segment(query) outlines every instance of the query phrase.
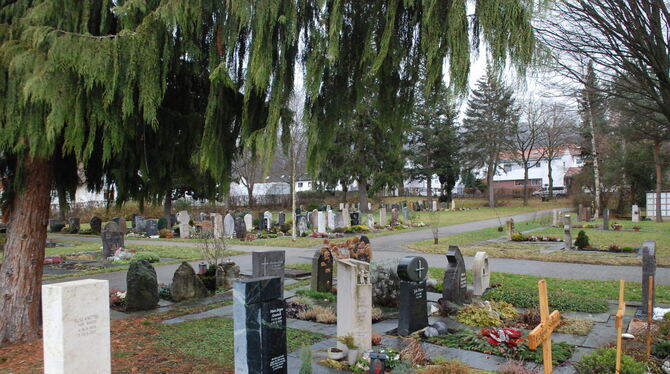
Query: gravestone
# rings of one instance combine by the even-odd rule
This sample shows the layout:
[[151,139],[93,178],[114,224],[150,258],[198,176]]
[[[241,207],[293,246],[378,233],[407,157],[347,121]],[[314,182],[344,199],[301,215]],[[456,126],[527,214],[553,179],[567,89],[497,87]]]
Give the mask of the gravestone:
[[116,249],[124,247],[124,235],[120,231],[118,225],[114,222],[110,222],[105,225],[101,235],[103,250],[103,257],[107,258],[113,255],[113,254]]
[[591,217],[590,216],[590,208],[588,207],[584,207],[582,211],[582,220],[586,222],[589,222]]
[[382,206],[379,210],[379,225],[383,227],[385,227],[387,223],[386,210],[386,208]]
[[410,221],[409,208],[406,206],[402,208],[403,222],[406,226]]
[[454,211],[456,210],[456,204],[455,199],[452,199],[451,202],[451,210]]
[[235,220],[229,212],[223,219],[223,234],[224,234],[226,238],[231,238],[234,236],[235,230]]
[[324,212],[319,211],[317,214],[317,233],[321,233],[322,234],[327,232],[326,229],[326,218]]
[[253,216],[250,214],[248,213],[244,215],[244,223],[246,227],[246,231],[249,232],[249,231],[253,231]]
[[490,281],[490,274],[488,257],[486,252],[480,251],[476,253],[473,262],[473,276],[474,296],[481,296],[488,287],[489,289]]
[[407,336],[414,332],[424,328],[428,325],[428,319],[426,293],[426,282],[425,278],[428,271],[428,265],[424,258],[416,256],[406,256],[400,260],[397,268],[397,272],[400,279],[399,298],[399,308],[398,335],[403,336]]
[[507,240],[511,241],[513,236],[515,232],[515,227],[513,218],[511,218],[507,221],[506,222]]
[[75,234],[79,233],[80,229],[80,218],[72,217],[74,218],[69,218],[68,224],[69,228],[69,233],[71,234]]
[[318,232],[318,219],[319,211],[316,209],[314,209],[311,213],[310,217],[309,218],[309,223],[310,221],[312,231],[317,232]]
[[340,213],[335,213],[334,216],[335,225],[335,229],[342,229],[345,227],[344,223],[344,219],[342,214]]
[[126,310],[131,311],[148,310],[156,308],[159,301],[157,275],[152,265],[147,260],[131,261],[126,278],[127,287],[126,300]]
[[111,369],[110,315],[109,308],[109,282],[105,280],[84,279],[75,281],[43,285],[42,290],[43,348],[44,356],[44,374],[90,373],[109,374]]
[[91,234],[95,235],[99,235],[101,234],[102,226],[102,221],[99,217],[95,216],[93,217],[92,217],[89,223],[90,225]]
[[339,203],[339,209],[341,212],[344,208],[344,203]]
[[286,216],[284,212],[282,211],[281,211],[278,216],[278,224],[280,225],[284,225],[286,220]]
[[61,232],[61,230],[65,225],[62,220],[54,219],[49,219],[49,231],[52,233]]
[[570,215],[565,215],[564,218],[564,249],[566,250],[570,250],[572,249],[572,245],[571,226],[571,222]]
[[169,228],[170,228],[174,227],[177,223],[177,218],[176,214],[172,213],[171,215],[170,213],[170,217]]
[[242,239],[246,238],[247,230],[244,218],[240,217],[236,217],[235,220],[234,225],[234,229],[235,235],[237,239]]
[[312,262],[311,290],[321,292],[331,292],[332,288],[333,270],[333,257],[328,249],[324,248],[316,251],[313,257]]
[[464,303],[466,299],[467,281],[465,267],[465,263],[459,248],[456,246],[450,246],[446,255],[448,262],[448,264],[444,274],[443,291],[443,299],[450,302],[460,304]]
[[199,212],[199,221],[210,221],[210,215],[206,214],[208,213],[201,212],[200,214]]
[[224,223],[223,216],[219,213],[213,213],[212,216],[213,228],[213,232],[214,238],[215,238],[219,239],[224,237]]
[[399,224],[399,212],[397,208],[392,208],[392,211],[391,226],[395,226]]
[[268,227],[266,225],[265,214],[262,212],[261,211],[258,215],[258,226],[260,231],[267,230]]
[[603,211],[603,230],[609,230],[609,210],[608,208],[604,208]]
[[113,220],[116,224],[117,223],[119,229],[124,236],[126,234],[128,230],[126,222],[124,218],[122,217],[116,217],[112,218],[112,222]]
[[[370,282],[370,267],[369,263],[352,259],[335,259],[337,263],[337,297],[337,336],[345,336],[351,334],[361,353],[371,348],[372,318],[371,312],[372,308],[372,286]],[[338,342],[338,348],[343,349],[347,348],[342,343]]]
[[361,213],[359,212],[351,212],[349,215],[351,219],[350,221],[350,225],[354,226],[357,225],[361,225]]
[[328,210],[327,213],[327,225],[328,229],[330,232],[334,231],[336,227],[335,222],[335,215],[332,210]]
[[149,219],[144,222],[144,226],[146,234],[149,236],[154,236],[159,235],[158,224],[158,220],[154,219]]
[[209,293],[202,280],[196,275],[192,266],[187,262],[183,262],[174,273],[170,287],[171,297],[173,301],[177,302],[190,299],[207,297]]
[[351,215],[350,215],[348,207],[343,207],[345,208],[341,209],[342,223],[344,228],[350,227],[351,225]]
[[432,202],[432,211],[437,211],[438,209],[438,202],[434,200]]
[[287,349],[285,304],[282,294],[283,290],[282,283],[278,277],[264,277],[258,278],[234,281],[233,286],[234,345],[235,373],[256,373],[260,374],[279,373],[287,373]]
[[636,204],[635,203],[632,207],[632,222],[640,222],[640,210],[638,205]]
[[[650,285],[649,280],[649,276],[654,276],[654,284],[657,283],[655,275],[656,269],[656,241],[644,241],[642,247],[642,292],[641,305],[636,313],[636,317],[641,318],[647,318],[647,310],[649,298],[649,289]],[[655,291],[652,295],[652,311],[655,306]]]
[[283,286],[284,280],[285,256],[285,251],[281,251],[252,252],[252,277],[256,278],[269,276],[280,277]]
[[375,225],[374,218],[372,214],[368,214],[367,216],[367,220],[366,224],[368,228],[373,229],[374,229]]
[[133,217],[133,223],[132,221],[133,229],[136,232],[144,232],[145,228],[145,220],[143,216],[138,216]]
[[367,206],[368,209],[366,210],[371,211],[372,209],[372,203],[368,202],[367,205]]
[[559,220],[560,222],[560,214],[561,214],[560,210],[556,209],[555,208],[552,212],[552,226],[555,227],[559,227],[560,225]]
[[583,204],[579,203],[581,204],[578,204],[577,213],[577,218],[578,222],[580,222],[584,221],[583,218],[582,213],[583,215]]
[[306,232],[308,228],[307,225],[307,220],[305,216],[301,215],[297,215],[296,217],[297,223],[296,227],[298,236],[303,236]]
[[177,215],[177,220],[179,223],[179,228],[180,238],[184,239],[188,239],[190,236],[190,227],[189,223],[190,219],[188,212],[184,210],[185,211],[180,211]]
[[271,227],[272,229],[273,221],[273,216],[271,212],[267,211],[265,212],[264,213],[264,221],[266,229],[269,230]]

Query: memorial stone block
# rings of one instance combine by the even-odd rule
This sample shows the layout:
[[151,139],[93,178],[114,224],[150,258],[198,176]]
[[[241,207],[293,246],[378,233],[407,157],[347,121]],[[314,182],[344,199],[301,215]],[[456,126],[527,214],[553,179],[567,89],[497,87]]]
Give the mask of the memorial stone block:
[[68,227],[69,225],[69,233],[71,234],[75,234],[79,233],[80,229],[80,218],[72,217],[74,218],[69,218]]
[[126,222],[126,220],[122,217],[115,217],[111,220],[116,223],[117,223],[119,229],[124,236],[128,231],[128,228]]
[[223,216],[219,213],[213,213],[212,215],[213,229],[213,234],[215,238],[219,239],[224,237],[224,221]]
[[133,223],[133,230],[136,232],[144,232],[145,228],[145,220],[143,216],[134,216]]
[[102,221],[99,217],[95,216],[93,217],[92,217],[89,223],[90,225],[91,230],[91,234],[96,235],[97,235],[101,234],[102,226]]
[[327,232],[326,227],[326,218],[324,212],[318,211],[317,216],[317,233],[322,233],[322,234]]
[[114,251],[120,248],[124,247],[124,235],[120,231],[118,225],[113,221],[106,224],[102,232],[103,257],[107,258],[113,255]]
[[486,252],[480,251],[475,254],[473,265],[473,277],[474,293],[472,293],[476,296],[481,296],[488,287],[489,289],[490,281],[490,274],[488,257]]
[[465,263],[459,248],[456,246],[450,246],[446,255],[448,262],[448,264],[444,274],[443,291],[443,299],[447,301],[459,304],[464,303],[466,299],[467,281],[465,267]]
[[272,227],[273,223],[273,216],[271,212],[267,211],[265,212],[264,213],[264,220],[265,228],[268,230]]
[[414,332],[424,328],[428,325],[428,319],[426,293],[426,283],[425,278],[427,274],[428,270],[427,262],[424,258],[416,256],[406,256],[400,260],[397,270],[398,275],[400,279],[399,300],[398,336],[407,336]]
[[[352,259],[336,259],[338,272],[337,279],[338,296],[337,301],[337,336],[345,336],[350,334],[354,337],[354,342],[359,348],[359,352],[371,349],[372,318],[371,314],[372,306],[372,286],[370,283],[370,278],[369,263]],[[338,348],[345,349],[344,345],[338,342]]]
[[235,230],[235,220],[232,215],[229,212],[223,219],[223,233],[226,238],[231,238],[234,236]]
[[640,216],[641,218],[640,210],[639,206],[636,204],[632,206],[632,222],[640,222]]
[[246,214],[244,217],[244,222],[246,227],[246,231],[253,231],[253,218],[251,214]]
[[[649,276],[653,276],[656,280],[655,274],[656,270],[656,241],[644,241],[642,247],[642,292],[641,305],[636,314],[638,318],[647,318],[647,310],[649,298],[649,287],[651,287],[649,280]],[[652,311],[655,306],[655,292],[652,293]]]
[[188,239],[190,236],[190,224],[189,226],[190,217],[187,211],[183,210],[185,211],[180,211],[177,215],[177,220],[179,223],[179,228],[180,238],[184,239]]
[[351,226],[351,215],[350,215],[348,207],[343,207],[345,208],[341,209],[341,214],[343,221],[342,220],[343,227],[345,227],[346,228]]
[[379,210],[379,222],[380,226],[384,227],[387,224],[386,209],[385,207],[381,207]]
[[243,239],[246,237],[247,231],[247,226],[246,226],[244,218],[240,217],[236,217],[235,220],[234,227],[235,235],[237,239]]
[[285,251],[266,251],[264,252],[252,252],[252,276],[255,278],[259,277],[274,276],[280,277],[283,286],[284,279],[285,257]]
[[286,214],[282,211],[281,211],[278,216],[278,224],[280,225],[284,225],[286,222]]
[[335,222],[335,216],[332,210],[328,210],[327,213],[327,226],[329,231],[331,232],[336,229]]
[[145,231],[148,236],[155,236],[159,234],[158,225],[158,221],[155,219],[147,219],[149,220],[145,220],[144,225]]

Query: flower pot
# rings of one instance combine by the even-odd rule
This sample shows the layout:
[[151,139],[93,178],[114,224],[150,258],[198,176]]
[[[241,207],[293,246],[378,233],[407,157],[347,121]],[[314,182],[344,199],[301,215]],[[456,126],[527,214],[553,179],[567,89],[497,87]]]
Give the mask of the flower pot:
[[340,360],[344,358],[347,354],[347,352],[335,347],[330,347],[327,354],[328,358],[334,360]]
[[358,358],[358,349],[349,349],[347,353],[347,360],[349,365],[354,365],[356,362]]

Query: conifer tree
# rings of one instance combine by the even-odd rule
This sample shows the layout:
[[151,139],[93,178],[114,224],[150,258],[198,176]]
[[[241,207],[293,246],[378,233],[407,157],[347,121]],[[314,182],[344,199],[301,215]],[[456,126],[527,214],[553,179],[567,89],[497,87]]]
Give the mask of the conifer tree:
[[463,150],[464,160],[471,167],[485,170],[488,189],[489,207],[495,207],[495,199],[493,179],[498,170],[501,152],[512,149],[512,132],[519,119],[519,110],[514,101],[512,90],[504,85],[489,67],[484,77],[480,78],[469,100],[462,128]]

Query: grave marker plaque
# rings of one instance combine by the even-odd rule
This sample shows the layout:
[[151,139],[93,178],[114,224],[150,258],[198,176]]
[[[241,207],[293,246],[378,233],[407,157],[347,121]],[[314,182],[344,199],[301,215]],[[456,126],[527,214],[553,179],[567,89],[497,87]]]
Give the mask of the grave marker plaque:
[[350,225],[361,225],[361,213],[359,212],[351,212],[349,215],[351,219],[350,220]]
[[400,279],[398,335],[403,336],[407,336],[412,333],[428,326],[426,291],[426,283],[425,278],[428,271],[428,265],[424,258],[416,256],[406,256],[400,260],[397,270],[398,275]]
[[461,304],[466,301],[467,281],[465,267],[465,263],[459,248],[456,246],[449,246],[448,252],[446,255],[448,262],[448,264],[444,274],[443,291],[443,299],[450,302]]
[[282,298],[282,283],[278,277],[263,277],[252,279],[234,281],[233,286],[234,342],[235,373],[255,373],[264,374],[287,373],[287,351],[285,302]]
[[110,222],[105,225],[101,235],[103,248],[103,257],[107,258],[113,255],[114,251],[119,248],[122,248],[124,245],[124,236],[120,231],[118,225],[114,222]]
[[473,263],[473,280],[474,290],[473,294],[476,296],[481,296],[488,287],[489,289],[490,282],[490,278],[489,263],[487,253],[482,251],[478,251],[475,256]]
[[44,374],[50,374],[88,373],[103,374],[111,373],[110,317],[109,312],[109,286],[107,280],[87,279],[46,285],[42,286],[43,342],[44,362]]

